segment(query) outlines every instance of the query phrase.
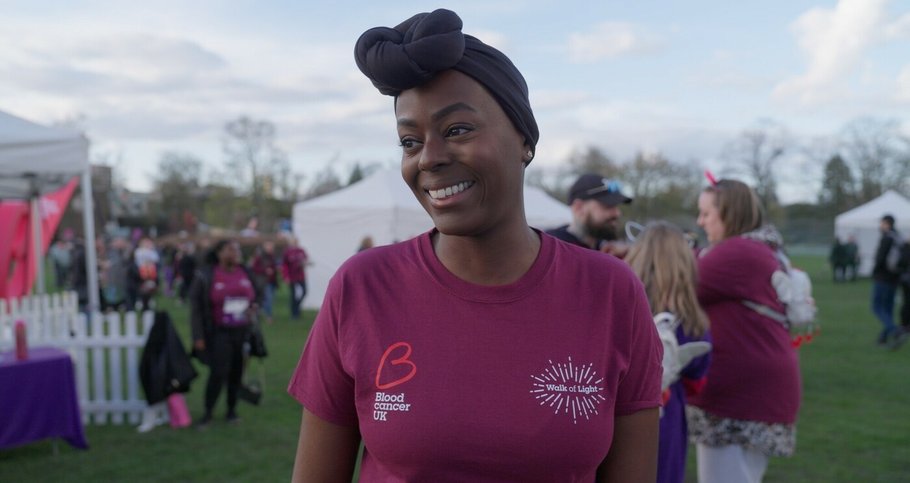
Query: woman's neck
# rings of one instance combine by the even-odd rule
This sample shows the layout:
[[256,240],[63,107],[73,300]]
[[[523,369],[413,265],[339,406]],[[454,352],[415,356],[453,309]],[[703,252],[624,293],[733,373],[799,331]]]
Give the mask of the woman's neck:
[[479,285],[493,286],[510,284],[521,278],[532,266],[538,255],[541,243],[539,235],[524,222],[521,226],[506,230],[498,230],[486,236],[451,236],[436,232],[433,241],[434,251],[440,261],[451,273],[465,281]]

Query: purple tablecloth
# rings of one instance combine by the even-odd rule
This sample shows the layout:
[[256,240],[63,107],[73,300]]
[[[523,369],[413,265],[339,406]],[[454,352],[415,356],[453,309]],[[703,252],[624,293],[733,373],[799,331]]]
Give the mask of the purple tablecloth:
[[18,446],[42,439],[60,437],[75,447],[87,449],[88,445],[85,437],[78,404],[73,365],[70,356],[62,350],[48,347],[29,348],[29,358],[23,361],[16,361],[14,352],[0,353],[0,449]]

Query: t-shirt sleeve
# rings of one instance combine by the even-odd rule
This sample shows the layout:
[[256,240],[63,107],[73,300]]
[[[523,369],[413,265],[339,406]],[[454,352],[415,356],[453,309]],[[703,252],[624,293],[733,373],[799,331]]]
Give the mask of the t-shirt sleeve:
[[327,421],[344,426],[357,426],[357,416],[355,404],[354,381],[350,374],[344,369],[341,356],[339,323],[341,315],[337,280],[333,279],[329,285],[323,306],[317,316],[306,343],[297,367],[288,386],[288,392],[308,410],[317,416]]
[[641,410],[660,406],[663,348],[656,329],[643,288],[636,283],[634,306],[631,321],[631,342],[628,371],[619,383],[615,412],[617,416],[625,416]]

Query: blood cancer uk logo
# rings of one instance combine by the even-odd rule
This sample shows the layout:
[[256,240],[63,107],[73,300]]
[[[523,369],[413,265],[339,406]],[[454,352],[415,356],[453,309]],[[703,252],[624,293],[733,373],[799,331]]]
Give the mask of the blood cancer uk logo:
[[380,359],[376,373],[375,384],[377,389],[373,407],[373,417],[374,421],[384,422],[389,420],[390,413],[409,412],[412,404],[407,402],[405,392],[393,389],[411,380],[417,374],[417,367],[411,359],[412,347],[408,342],[396,342],[387,348]]
[[599,376],[592,363],[584,364],[576,364],[569,356],[566,363],[558,363],[548,360],[549,365],[540,374],[531,376],[532,382],[530,393],[540,405],[553,410],[554,414],[562,414],[572,418],[573,424],[578,424],[579,420],[587,421],[593,416],[599,414],[598,409],[604,400],[603,376]]

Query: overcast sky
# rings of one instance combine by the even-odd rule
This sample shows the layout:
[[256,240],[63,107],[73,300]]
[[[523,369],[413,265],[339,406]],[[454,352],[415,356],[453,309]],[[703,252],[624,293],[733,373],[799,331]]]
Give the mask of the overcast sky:
[[[622,161],[639,150],[660,151],[672,160],[690,160],[718,170],[723,145],[762,117],[784,123],[799,140],[835,135],[850,120],[864,116],[898,119],[910,134],[910,0],[775,0],[740,2],[706,0],[574,1],[464,0],[451,6],[464,20],[464,31],[504,51],[526,76],[541,134],[535,166],[556,166],[574,149],[596,146]],[[117,166],[130,189],[147,190],[161,152],[171,150],[191,153],[218,167],[222,162],[221,139],[224,122],[245,115],[277,124],[277,144],[287,152],[295,170],[311,175],[333,159],[343,176],[355,161],[395,164],[399,158],[391,98],[379,95],[354,64],[352,50],[357,37],[370,26],[391,26],[431,6],[425,2],[338,1],[161,1],[151,2],[0,0],[0,109],[45,124],[80,117],[97,153],[113,153],[123,157]],[[813,198],[819,170],[784,169],[784,199]]]

